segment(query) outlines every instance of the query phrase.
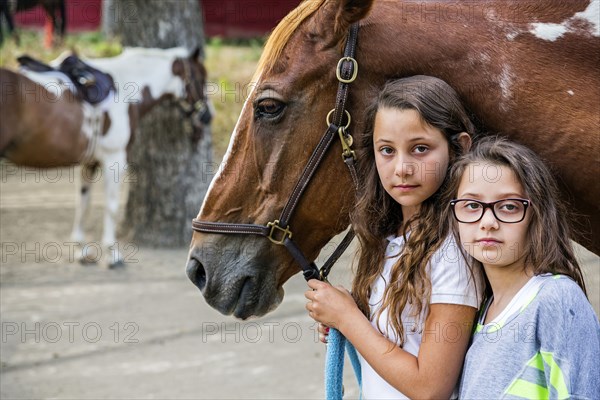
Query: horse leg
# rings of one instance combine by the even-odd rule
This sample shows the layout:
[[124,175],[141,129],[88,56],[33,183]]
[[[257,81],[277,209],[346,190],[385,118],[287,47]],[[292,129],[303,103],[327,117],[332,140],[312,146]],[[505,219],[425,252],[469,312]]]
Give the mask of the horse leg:
[[81,248],[79,259],[80,264],[92,264],[97,262],[99,258],[98,255],[94,256],[90,253],[91,247],[87,244],[84,245],[85,237],[83,226],[88,213],[90,201],[92,184],[96,176],[96,172],[99,165],[96,161],[96,163],[85,164],[81,166],[81,175],[77,187],[77,198],[75,215],[73,227],[71,235],[71,239],[78,244]]
[[7,31],[7,36],[13,35],[18,46],[18,37],[14,29],[14,23],[12,17],[10,8],[7,0],[0,0],[0,46],[2,45],[4,37],[3,35],[2,22],[4,20],[6,21]]
[[[6,18],[8,24],[8,4],[6,0],[0,0],[0,47],[2,46],[4,39],[3,34],[3,30],[2,26],[5,13],[6,13],[7,17]],[[10,26],[8,29],[8,33],[10,34]]]
[[124,267],[124,261],[121,256],[118,243],[116,240],[116,225],[118,213],[121,183],[123,181],[126,168],[126,154],[124,150],[119,152],[111,154],[104,159],[103,166],[105,189],[105,203],[104,222],[102,242],[102,247],[107,250],[109,268]]

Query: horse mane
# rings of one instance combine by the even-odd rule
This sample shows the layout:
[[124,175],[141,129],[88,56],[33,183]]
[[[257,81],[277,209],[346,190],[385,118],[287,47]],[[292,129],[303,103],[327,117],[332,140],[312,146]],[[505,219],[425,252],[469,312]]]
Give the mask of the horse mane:
[[265,46],[262,54],[258,62],[257,67],[251,82],[256,83],[262,72],[267,72],[271,70],[280,56],[285,46],[288,42],[290,38],[299,26],[303,22],[323,5],[328,0],[304,0],[300,5],[285,16],[272,32]]

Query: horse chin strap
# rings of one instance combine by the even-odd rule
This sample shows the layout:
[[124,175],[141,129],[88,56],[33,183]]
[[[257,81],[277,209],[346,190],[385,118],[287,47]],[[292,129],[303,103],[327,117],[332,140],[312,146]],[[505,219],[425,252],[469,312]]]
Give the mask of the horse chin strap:
[[[292,192],[279,218],[265,225],[212,222],[193,219],[192,224],[192,229],[199,232],[225,234],[249,234],[263,236],[267,238],[277,245],[284,245],[296,261],[301,266],[305,280],[315,279],[326,280],[331,268],[347,248],[354,237],[354,233],[351,228],[342,241],[320,270],[313,261],[309,261],[298,246],[292,239],[292,232],[289,226],[290,219],[303,193],[336,137],[340,139],[343,151],[342,156],[344,163],[348,166],[356,191],[358,187],[358,181],[355,164],[356,156],[352,148],[353,138],[347,132],[351,119],[349,112],[345,108],[349,85],[356,79],[358,71],[358,62],[354,59],[358,34],[358,24],[353,24],[350,29],[343,56],[337,64],[336,75],[339,82],[336,99],[335,108],[331,110],[327,116],[327,129],[311,156]],[[346,116],[346,125],[342,124]]]

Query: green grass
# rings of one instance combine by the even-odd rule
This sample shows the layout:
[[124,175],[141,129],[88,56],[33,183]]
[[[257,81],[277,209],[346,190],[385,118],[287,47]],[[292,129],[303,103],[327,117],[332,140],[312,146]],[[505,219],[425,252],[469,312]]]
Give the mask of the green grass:
[[[207,42],[205,50],[205,63],[209,77],[208,92],[216,110],[216,115],[212,124],[213,147],[214,161],[219,162],[226,150],[231,133],[236,123],[247,94],[250,81],[261,53],[264,41],[260,39],[238,40],[225,40],[218,38],[212,38]],[[108,39],[98,32],[69,34],[63,43],[51,49],[43,48],[43,32],[31,30],[19,30],[20,41],[18,46],[12,38],[6,39],[0,51],[0,67],[14,69],[18,67],[16,59],[19,55],[27,54],[43,61],[49,61],[56,58],[65,51],[74,50],[80,55],[91,58],[100,57],[109,57],[117,55],[123,50],[118,38]]]
[[64,42],[50,49],[46,49],[43,44],[43,33],[35,30],[27,30],[19,29],[19,44],[12,38],[6,38],[0,51],[0,67],[14,69],[18,67],[16,58],[23,54],[27,54],[45,61],[49,61],[57,57],[65,51],[74,51],[83,56],[92,58],[95,57],[110,57],[118,54],[123,50],[118,39],[106,39],[100,32],[90,32],[70,34],[65,38]]
[[249,85],[262,50],[262,43],[256,42],[238,44],[226,43],[220,41],[210,40],[205,49],[206,57],[205,64],[208,71],[209,79],[208,91],[215,107],[216,113],[212,126],[213,140],[213,153],[216,161],[221,160],[228,144],[231,133],[236,123],[248,93]]

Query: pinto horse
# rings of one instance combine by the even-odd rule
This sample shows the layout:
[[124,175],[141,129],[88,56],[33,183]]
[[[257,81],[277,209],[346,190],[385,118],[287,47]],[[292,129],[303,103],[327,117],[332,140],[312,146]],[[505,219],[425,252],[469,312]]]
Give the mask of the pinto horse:
[[[199,49],[190,54],[184,48],[158,49],[127,48],[117,57],[85,60],[88,64],[111,75],[117,88],[107,100],[95,107],[81,101],[70,89],[66,76],[25,72],[27,76],[0,69],[0,155],[19,165],[47,168],[81,164],[81,186],[78,190],[78,202],[71,239],[79,243],[84,242],[83,219],[89,204],[91,184],[96,177],[95,170],[100,166],[104,179],[106,200],[102,241],[103,253],[110,255],[109,266],[122,265],[122,260],[116,239],[116,221],[121,183],[126,174],[127,162],[126,151],[135,134],[137,120],[164,96],[175,97],[182,108],[182,116],[191,120],[193,138],[200,138],[210,115],[206,95],[206,71],[199,57]],[[88,261],[93,257],[82,253],[81,261]],[[58,64],[61,60],[56,60],[50,64]]]
[[356,80],[350,84],[345,110],[351,118],[350,132],[359,138],[364,127],[363,111],[386,80],[414,75],[434,75],[454,86],[486,131],[501,134],[531,147],[552,164],[564,186],[564,193],[589,229],[578,241],[593,251],[600,254],[599,171],[600,75],[596,72],[600,63],[599,0],[553,1],[543,0],[427,2],[397,1],[324,0],[303,2],[278,25],[267,42],[256,71],[253,88],[241,112],[222,165],[213,180],[197,218],[186,272],[210,305],[222,313],[244,318],[263,315],[276,307],[283,298],[283,283],[300,270],[294,259],[281,244],[293,240],[307,260],[313,260],[332,237],[348,227],[355,188],[341,158],[342,141],[334,143],[316,169],[287,224],[282,227],[277,221],[303,170],[326,128],[328,111],[336,106],[337,68],[351,25],[359,24],[354,70],[358,69]]

